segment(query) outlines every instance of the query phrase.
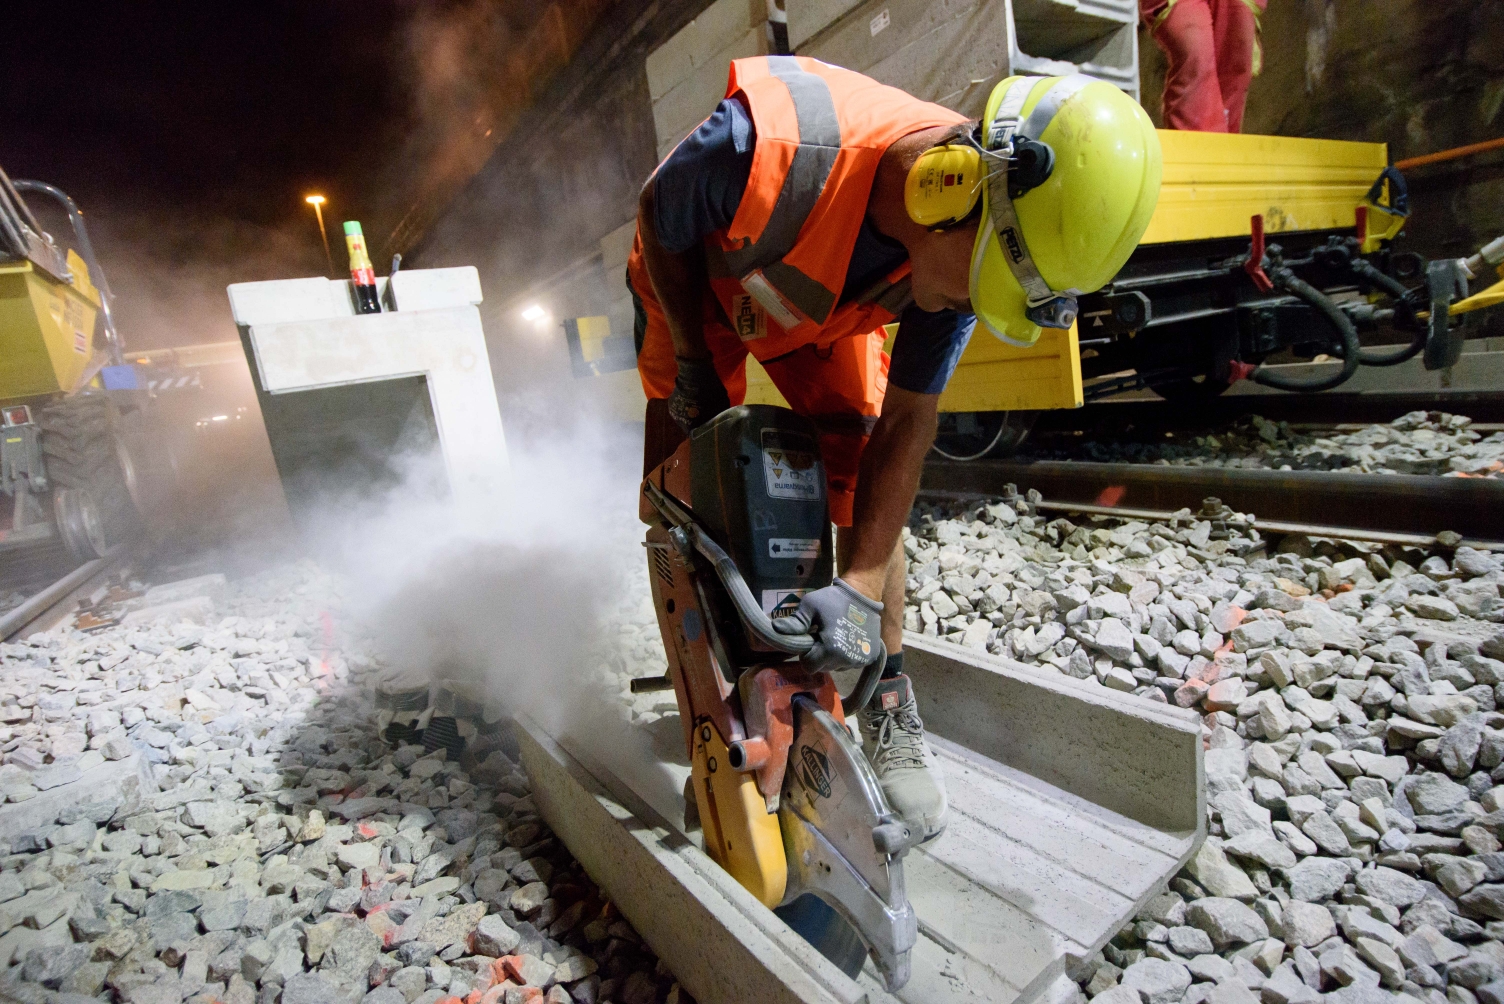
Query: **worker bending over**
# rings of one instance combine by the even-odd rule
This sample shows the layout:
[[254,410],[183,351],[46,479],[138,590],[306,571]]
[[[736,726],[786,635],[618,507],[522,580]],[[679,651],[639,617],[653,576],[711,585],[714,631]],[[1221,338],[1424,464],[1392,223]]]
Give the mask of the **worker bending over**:
[[[819,430],[840,578],[802,597],[800,613],[816,626],[863,621],[870,652],[881,639],[888,653],[881,684],[860,718],[863,745],[893,809],[932,838],[945,826],[946,796],[936,761],[925,742],[910,680],[901,672],[906,563],[900,540],[936,430],[938,400],[979,318],[990,335],[1023,347],[1036,342],[1043,327],[1070,328],[1077,294],[1098,289],[1117,272],[1137,244],[1155,207],[1161,172],[1159,143],[1144,111],[1115,86],[1086,77],[1010,77],[994,89],[982,124],[854,72],[803,57],[768,56],[733,61],[725,100],[659,166],[642,191],[628,278],[636,302],[638,367],[651,413],[664,405],[685,433],[745,398],[747,353],[757,358],[794,411],[812,420]],[[825,669],[862,666],[859,643],[848,653],[827,651]],[[891,358],[883,351],[885,323],[899,321]]]

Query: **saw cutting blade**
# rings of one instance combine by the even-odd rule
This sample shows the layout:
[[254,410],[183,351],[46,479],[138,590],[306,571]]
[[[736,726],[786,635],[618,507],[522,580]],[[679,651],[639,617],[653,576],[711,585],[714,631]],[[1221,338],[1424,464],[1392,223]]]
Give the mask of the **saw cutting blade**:
[[857,931],[890,990],[903,986],[909,978],[909,953],[917,937],[917,921],[906,895],[901,858],[920,839],[889,808],[874,771],[844,726],[805,695],[793,699],[793,739],[778,812],[788,864],[785,904],[805,893],[813,893],[836,909]]

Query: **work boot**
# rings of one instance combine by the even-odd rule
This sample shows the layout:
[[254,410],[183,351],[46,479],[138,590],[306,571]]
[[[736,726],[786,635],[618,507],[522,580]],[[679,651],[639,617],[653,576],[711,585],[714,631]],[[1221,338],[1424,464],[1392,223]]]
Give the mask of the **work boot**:
[[946,824],[947,802],[941,765],[926,742],[910,679],[901,674],[880,682],[869,704],[858,713],[863,751],[872,765],[891,808],[912,826],[922,829],[926,841],[938,836]]

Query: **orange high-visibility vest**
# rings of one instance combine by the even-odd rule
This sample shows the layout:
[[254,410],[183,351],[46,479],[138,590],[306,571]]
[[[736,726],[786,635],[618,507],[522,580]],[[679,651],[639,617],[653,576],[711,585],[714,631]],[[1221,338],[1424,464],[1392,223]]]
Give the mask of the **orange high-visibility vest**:
[[[773,359],[808,344],[827,345],[846,336],[869,333],[895,319],[910,301],[908,261],[851,301],[837,306],[882,154],[894,141],[917,131],[964,122],[966,117],[860,74],[807,57],[767,56],[732,61],[726,97],[741,96],[750,112],[756,134],[750,177],[731,226],[705,239],[710,284],[721,316],[758,360]],[[636,246],[629,265],[638,295],[652,288]]]

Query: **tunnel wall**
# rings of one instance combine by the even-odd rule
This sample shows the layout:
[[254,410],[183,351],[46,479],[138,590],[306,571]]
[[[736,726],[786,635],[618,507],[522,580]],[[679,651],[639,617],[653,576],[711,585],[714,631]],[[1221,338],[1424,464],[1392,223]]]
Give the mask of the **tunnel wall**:
[[[487,303],[482,307],[496,378],[511,423],[528,396],[547,384],[552,398],[588,395],[569,380],[569,358],[559,319],[611,312],[618,284],[602,265],[601,241],[632,219],[639,187],[658,159],[645,57],[707,7],[705,0],[663,0],[645,5],[618,3],[603,15],[598,27],[479,173],[446,210],[418,246],[415,263],[427,267],[474,263],[480,270]],[[1264,20],[1265,69],[1250,91],[1246,128],[1251,132],[1386,141],[1395,160],[1488,138],[1504,131],[1504,65],[1495,56],[1504,46],[1504,4],[1425,3],[1420,0],[1273,0]],[[1414,207],[1405,247],[1429,256],[1462,255],[1504,231],[1504,152],[1410,172]],[[1146,33],[1140,43],[1143,103],[1157,118],[1164,61]],[[540,325],[521,322],[518,311],[536,301],[552,315]],[[1504,335],[1504,318],[1493,318],[1488,333]]]
[[[1504,135],[1504,59],[1504,4],[1391,0],[1271,0],[1263,18],[1264,69],[1250,88],[1245,123],[1246,132],[1387,142],[1392,162]],[[1504,150],[1460,161],[1406,171],[1413,203],[1405,246],[1429,257],[1465,255],[1504,231]],[[1148,33],[1140,31],[1140,62],[1144,105],[1158,123],[1164,75],[1164,58]],[[1504,334],[1503,319],[1493,318],[1492,334]]]

